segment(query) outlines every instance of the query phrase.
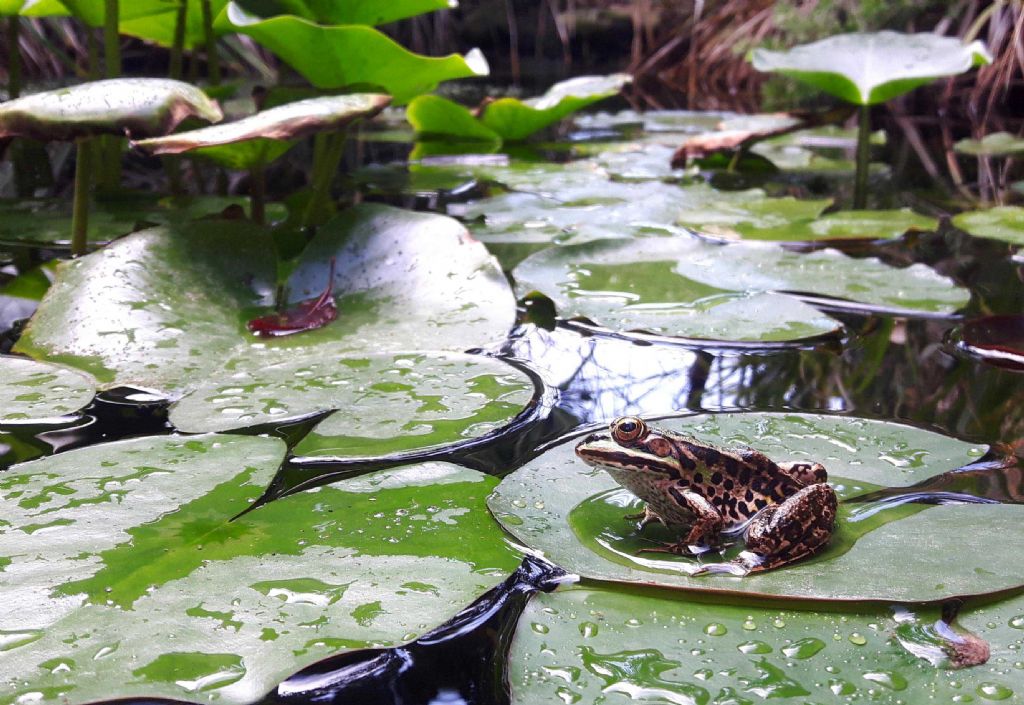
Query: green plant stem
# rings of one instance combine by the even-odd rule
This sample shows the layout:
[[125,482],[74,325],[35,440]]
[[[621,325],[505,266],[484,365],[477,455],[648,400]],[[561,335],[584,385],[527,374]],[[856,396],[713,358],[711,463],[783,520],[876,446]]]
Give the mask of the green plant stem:
[[183,60],[188,6],[188,2],[181,2],[176,13],[173,40],[170,54],[169,67],[169,77],[176,80],[181,80],[183,75]]
[[220,72],[219,57],[216,45],[216,36],[213,30],[213,21],[212,10],[210,0],[202,0],[201,4],[204,41],[207,63],[208,79],[211,85],[216,86],[220,85],[221,77]]
[[77,143],[74,194],[72,217],[72,235],[71,254],[76,257],[86,254],[87,249],[88,216],[92,167],[93,142],[88,138],[78,138]]
[[265,202],[266,192],[265,165],[261,163],[251,167],[249,172],[250,180],[250,218],[256,223],[260,225],[265,225]]
[[863,105],[859,107],[858,120],[858,134],[856,154],[856,169],[854,199],[854,209],[865,209],[867,202],[868,176],[870,157],[870,135],[871,131],[870,120],[870,106]]
[[8,99],[14,99],[19,97],[21,88],[21,68],[19,39],[20,29],[20,21],[17,15],[8,16],[7,29],[7,42],[9,49],[8,82]]
[[326,217],[331,187],[342,157],[344,153],[347,131],[343,128],[327,137],[325,146],[314,161],[311,183],[311,195],[302,222],[305,227],[321,222]]
[[[104,59],[105,77],[110,78],[120,77],[122,68],[118,27],[119,15],[119,0],[105,0],[105,8],[103,34],[104,40]],[[121,186],[121,164],[122,138],[111,136],[103,138],[101,142],[102,158],[96,166],[99,170],[97,184],[98,189],[104,192],[113,193]]]

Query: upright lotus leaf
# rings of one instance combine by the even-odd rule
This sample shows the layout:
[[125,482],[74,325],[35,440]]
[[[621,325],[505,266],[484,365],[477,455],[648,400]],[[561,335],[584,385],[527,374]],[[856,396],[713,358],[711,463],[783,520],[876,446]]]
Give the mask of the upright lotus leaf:
[[212,435],[144,438],[76,450],[10,468],[0,479],[2,514],[7,522],[0,563],[4,565],[4,650],[0,651],[0,698],[13,703],[28,695],[43,705],[71,705],[113,698],[172,698],[194,702],[241,704],[255,702],[291,673],[344,650],[400,644],[440,624],[510,572],[518,560],[485,508],[485,496],[497,481],[479,473],[443,463],[429,463],[382,472],[285,498],[229,522],[260,495],[285,455],[284,443],[273,438]]
[[897,270],[874,259],[853,259],[831,249],[800,254],[765,243],[740,242],[723,245],[682,238],[610,239],[546,249],[523,260],[512,272],[521,296],[537,290],[553,300],[561,318],[581,316],[618,331],[647,331],[662,335],[733,340],[783,341],[797,339],[834,330],[836,323],[816,310],[778,292],[797,292],[839,298],[835,303],[911,316],[917,313],[951,313],[966,304],[970,293],[921,263]]
[[1005,132],[996,132],[984,136],[981,140],[969,139],[964,139],[954,143],[954,150],[959,153],[977,156],[991,157],[996,156],[1009,156],[1024,153],[1024,138]]
[[[140,17],[125,18],[123,13],[118,25],[119,33],[154,42],[166,48],[174,45],[177,17],[174,11]],[[209,2],[211,17],[216,17],[227,4],[228,0],[181,0],[188,5],[185,15],[185,26],[182,47],[189,50],[203,46],[206,38],[203,23],[202,2]],[[177,3],[165,3],[163,7],[174,10]],[[122,1],[122,6],[131,3]]]
[[292,360],[261,369],[222,373],[205,381],[173,406],[169,418],[176,428],[186,432],[227,430],[303,417],[317,412],[340,410],[319,424],[294,452],[299,455],[376,456],[469,440],[504,426],[524,410],[534,394],[534,385],[528,377],[503,361],[481,356],[432,353],[348,356],[335,359]]
[[0,355],[0,378],[3,382],[0,386],[0,424],[38,420],[57,417],[78,411],[91,401],[95,392],[94,380],[80,372],[55,365],[37,362],[19,357]]
[[340,2],[333,2],[321,0],[234,0],[233,4],[252,14],[264,17],[279,15],[294,15],[319,24],[370,25],[374,26],[435,11],[457,7],[457,0],[351,0]]
[[989,666],[952,671],[947,664],[937,667],[900,646],[906,635],[936,621],[935,610],[894,610],[862,605],[856,613],[832,613],[796,607],[738,605],[680,600],[678,596],[583,587],[534,596],[519,620],[509,661],[512,703],[629,701],[642,695],[645,702],[698,703],[782,702],[787,704],[868,701],[882,705],[933,702],[1009,702],[1024,689],[1024,677],[1016,666],[1021,634],[1014,621],[1024,610],[1020,597],[962,613],[959,621],[992,646]]
[[603,99],[617,94],[633,78],[627,74],[614,74],[606,76],[581,76],[554,85],[544,95],[522,101],[512,98],[501,98],[484,102],[474,113],[451,101],[435,96],[421,96],[409,104],[408,118],[418,134],[451,137],[469,141],[492,142],[496,140],[514,141],[521,140],[583,108]]
[[1000,206],[983,210],[966,212],[955,215],[952,219],[952,224],[958,228],[975,236],[1000,240],[1015,245],[1024,245],[1024,208],[1017,206]]
[[[841,500],[838,522],[829,546],[816,557],[745,577],[720,574],[691,576],[698,558],[639,553],[640,549],[675,538],[675,533],[653,525],[638,533],[635,522],[623,519],[643,504],[605,473],[592,469],[574,456],[575,438],[559,444],[506,477],[488,502],[497,519],[520,541],[571,572],[594,579],[695,590],[837,601],[936,602],[955,596],[977,595],[1013,589],[1023,584],[1015,543],[1024,538],[1024,506],[1005,504],[913,504],[915,489],[901,500],[857,503],[849,499],[881,487],[907,487],[975,460],[985,449],[924,430],[884,421],[799,414],[750,413],[709,415],[659,420],[656,425],[683,432],[719,446],[750,446],[777,460],[817,461],[824,464]],[[949,546],[956,546],[958,561],[948,561]],[[721,560],[714,554],[704,562]],[[737,544],[725,556],[741,549]]]
[[333,360],[342,355],[409,350],[461,351],[503,340],[515,321],[515,301],[506,279],[483,245],[472,240],[464,228],[451,218],[368,204],[352,208],[321,227],[300,258],[288,286],[293,301],[300,301],[325,291],[335,259],[334,293],[337,299],[338,319],[322,328],[286,338],[269,340],[254,337],[245,324],[272,304],[277,265],[269,232],[244,222],[206,221],[147,229],[117,241],[101,251],[65,265],[15,348],[36,358],[60,361],[94,373],[106,386],[135,385],[177,394],[223,368],[231,372],[255,370],[286,360]]
[[[118,19],[119,23],[124,21],[156,15],[172,13],[174,9],[174,5],[166,0],[131,0],[127,2],[120,2],[118,6]],[[103,26],[106,12],[105,0],[59,0],[73,16],[94,28]],[[54,14],[51,9],[53,3],[47,1],[34,3],[22,9],[22,13],[26,16],[40,16]]]
[[0,16],[13,16],[17,15],[35,17],[65,15],[69,14],[67,8],[57,0],[0,0]]
[[218,18],[216,24],[220,32],[234,31],[249,36],[273,52],[318,88],[331,89],[354,87],[365,89],[369,87],[391,94],[396,104],[404,104],[417,95],[431,91],[441,82],[452,79],[486,75],[489,71],[486,61],[478,50],[472,50],[464,57],[457,55],[435,58],[418,55],[410,52],[377,30],[365,25],[343,25],[323,26],[302,18],[290,15],[262,18],[248,13],[233,1]]
[[750,54],[754,68],[760,71],[783,73],[856,105],[872,105],[881,103],[942,77],[963,73],[974,67],[990,63],[993,58],[980,40],[965,45],[957,38],[928,33],[907,34],[886,30],[881,32],[841,34],[783,51],[756,49]]
[[297,101],[263,111],[236,121],[185,132],[133,142],[133,146],[152,154],[177,154],[188,152],[211,159],[231,169],[248,169],[261,164],[269,163],[281,155],[294,144],[292,140],[321,131],[342,128],[356,120],[376,115],[390,103],[390,96],[378,94],[351,94],[353,95],[327,96]]
[[194,116],[214,123],[223,117],[219,107],[198,88],[180,81],[150,78],[120,78],[90,82],[31,95],[0,104],[0,137],[17,136],[41,140],[70,140],[98,134],[132,135],[141,137],[169,132],[187,117]]

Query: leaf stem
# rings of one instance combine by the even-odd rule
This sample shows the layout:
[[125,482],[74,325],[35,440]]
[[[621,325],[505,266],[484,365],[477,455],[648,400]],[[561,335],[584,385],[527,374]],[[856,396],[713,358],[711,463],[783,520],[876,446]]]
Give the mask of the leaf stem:
[[302,222],[304,227],[319,223],[326,218],[331,187],[343,155],[346,141],[347,131],[344,127],[327,137],[325,147],[315,160],[311,180],[311,195]]
[[265,225],[265,203],[266,193],[265,164],[259,163],[250,168],[249,174],[250,178],[250,218],[256,223],[260,225]]
[[[104,66],[106,78],[115,78],[121,75],[122,70],[119,33],[118,29],[119,15],[119,0],[104,0],[104,24],[103,28],[104,48]],[[119,188],[121,180],[121,160],[122,138],[114,136],[101,139],[102,158],[98,165],[99,170],[98,187],[101,191],[112,193]]]
[[216,45],[217,40],[213,30],[213,23],[212,10],[210,0],[201,0],[202,21],[204,37],[204,44],[207,61],[207,70],[209,83],[214,86],[219,86],[221,80],[219,58]]
[[854,198],[854,209],[865,209],[867,201],[868,175],[870,157],[870,136],[871,132],[870,117],[870,105],[860,105],[858,113],[858,132],[856,154],[856,168]]
[[90,138],[86,137],[77,139],[76,162],[72,219],[72,237],[71,252],[74,257],[85,255],[87,250],[88,217],[92,168],[93,145]]
[[19,97],[21,88],[21,65],[19,40],[20,28],[20,18],[16,15],[10,15],[7,21],[7,42],[9,49],[8,84],[8,101]]

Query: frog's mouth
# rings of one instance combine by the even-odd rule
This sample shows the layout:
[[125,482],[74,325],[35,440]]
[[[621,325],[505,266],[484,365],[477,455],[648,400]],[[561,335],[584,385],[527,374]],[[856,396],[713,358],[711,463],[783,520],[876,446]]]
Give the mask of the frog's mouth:
[[592,434],[579,443],[575,449],[576,455],[590,466],[611,472],[613,476],[617,472],[630,473],[634,472],[658,474],[667,478],[678,478],[681,474],[681,468],[677,459],[670,457],[661,457],[636,448],[626,448],[616,443],[606,434]]

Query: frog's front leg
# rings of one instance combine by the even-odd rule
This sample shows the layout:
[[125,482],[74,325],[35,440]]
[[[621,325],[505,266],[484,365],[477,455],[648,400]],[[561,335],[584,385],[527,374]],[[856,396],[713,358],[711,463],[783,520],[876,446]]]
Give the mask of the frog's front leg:
[[664,520],[647,505],[645,504],[644,511],[639,513],[625,515],[624,520],[637,522],[637,530],[642,530],[650,523],[655,522],[665,524]]
[[680,555],[688,555],[692,553],[690,546],[716,543],[723,525],[723,518],[716,508],[702,495],[687,488],[674,485],[667,488],[668,494],[677,505],[692,513],[694,518],[685,538],[675,543],[666,544],[662,547],[641,549],[641,552],[665,552]]
[[[725,567],[726,572],[742,574],[775,568],[814,554],[827,544],[833,532],[837,509],[837,499],[834,491],[828,484],[820,483],[803,488],[780,504],[767,507],[752,518],[746,534],[746,551]],[[718,572],[709,566],[709,571]]]

